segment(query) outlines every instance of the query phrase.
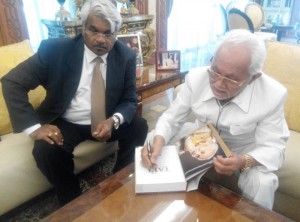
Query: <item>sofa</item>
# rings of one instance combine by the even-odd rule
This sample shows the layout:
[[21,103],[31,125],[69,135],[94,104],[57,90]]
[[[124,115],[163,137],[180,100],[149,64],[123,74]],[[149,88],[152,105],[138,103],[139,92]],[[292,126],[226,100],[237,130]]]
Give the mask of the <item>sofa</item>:
[[290,131],[290,136],[287,145],[285,159],[282,167],[277,173],[279,180],[279,186],[277,191],[275,194],[275,200],[273,210],[290,218],[297,221],[300,221],[300,156],[300,47],[299,45],[273,41],[267,41],[267,56],[263,71],[284,85],[288,90],[288,95],[285,107],[285,112],[286,118]]
[[[282,166],[278,172],[276,172],[279,178],[279,186],[275,194],[275,198],[273,210],[296,221],[300,221],[300,142],[300,46],[281,42],[271,41],[266,41],[267,51],[267,56],[263,71],[283,84],[288,90],[288,97],[285,106],[285,112],[286,118],[290,131],[290,136],[288,140],[285,155],[285,159]],[[236,185],[238,181],[226,181],[223,186],[228,187],[239,194],[240,191]],[[180,91],[181,85],[175,89],[175,95]],[[194,122],[194,117],[190,114],[189,121]],[[213,181],[213,177],[203,176]]]
[[[33,140],[23,133],[16,134],[12,133],[12,127],[10,121],[8,112],[3,97],[1,83],[0,84],[0,166],[0,216],[7,213],[26,202],[48,190],[52,187],[36,166],[35,161],[32,156]],[[103,143],[92,141],[86,141],[79,144],[74,151],[75,173],[77,174],[104,158],[113,153],[118,149],[117,142]],[[0,47],[0,78],[19,63],[34,54],[31,48],[30,43],[27,39],[22,42]],[[39,87],[29,93],[29,99],[33,106],[37,107],[41,102],[45,96],[45,92],[43,88]]]

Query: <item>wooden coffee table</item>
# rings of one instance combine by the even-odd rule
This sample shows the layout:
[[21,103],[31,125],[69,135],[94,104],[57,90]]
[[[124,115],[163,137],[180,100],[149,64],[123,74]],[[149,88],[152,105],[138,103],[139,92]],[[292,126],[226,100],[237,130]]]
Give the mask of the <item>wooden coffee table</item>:
[[167,90],[168,89],[173,88],[179,85],[184,82],[185,76],[187,73],[187,71],[161,71],[157,72],[154,65],[148,65],[150,66],[138,67],[137,70],[137,79],[136,83],[138,100],[138,109],[137,111],[138,115],[142,116],[142,110],[143,100],[149,97],[159,93]]
[[291,220],[275,212],[265,209],[219,185],[213,183],[207,180],[202,181],[197,191],[187,192],[160,193],[146,194],[135,194],[134,185],[134,164],[130,165],[108,178],[65,206],[44,219],[44,221],[66,222],[69,221],[93,221],[91,222],[99,221],[103,222],[108,221],[126,221],[130,222],[137,221],[153,221],[156,219],[162,219],[160,221],[237,221],[291,221]]

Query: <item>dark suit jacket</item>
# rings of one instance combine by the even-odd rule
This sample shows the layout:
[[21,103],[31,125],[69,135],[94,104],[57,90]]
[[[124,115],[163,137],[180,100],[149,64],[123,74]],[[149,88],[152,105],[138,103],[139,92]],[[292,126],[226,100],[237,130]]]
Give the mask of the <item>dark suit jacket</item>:
[[[42,41],[37,53],[10,71],[7,75],[2,78],[3,95],[6,101],[14,131],[19,132],[38,123],[49,123],[62,115],[70,103],[76,92],[79,84],[83,61],[84,43],[82,34],[72,39],[65,38],[55,39],[50,39]],[[136,88],[136,56],[134,52],[121,42],[116,41],[115,45],[108,54],[107,61],[106,100],[106,116],[108,117],[116,112],[120,112],[124,117],[126,122],[130,122],[133,118],[136,112],[137,105]],[[28,100],[28,91],[34,89],[41,84],[46,90],[47,94],[45,99],[37,110],[34,110]]]

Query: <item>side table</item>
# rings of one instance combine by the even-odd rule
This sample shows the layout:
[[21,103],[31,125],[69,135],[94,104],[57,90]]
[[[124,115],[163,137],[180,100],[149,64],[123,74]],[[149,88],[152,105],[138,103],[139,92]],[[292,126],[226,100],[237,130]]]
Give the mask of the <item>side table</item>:
[[143,100],[149,97],[159,93],[167,90],[168,89],[173,88],[179,85],[184,82],[185,78],[185,75],[189,72],[187,71],[175,71],[169,72],[163,71],[165,72],[159,71],[159,72],[155,70],[155,65],[150,65],[152,66],[138,67],[137,70],[137,79],[136,84],[138,100],[138,107],[137,114],[141,116],[142,116],[142,112]]
[[277,41],[281,41],[282,34],[289,30],[291,30],[295,27],[291,25],[274,25],[274,30],[277,35]]

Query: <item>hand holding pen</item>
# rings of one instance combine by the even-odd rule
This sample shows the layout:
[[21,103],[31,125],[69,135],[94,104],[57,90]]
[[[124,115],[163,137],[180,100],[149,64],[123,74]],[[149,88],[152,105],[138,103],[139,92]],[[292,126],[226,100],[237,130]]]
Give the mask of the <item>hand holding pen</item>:
[[152,145],[150,145],[150,141],[148,139],[147,141],[144,145],[141,154],[142,158],[142,162],[144,166],[148,168],[150,167],[152,168],[156,166],[156,160],[160,154],[162,149],[165,144],[164,138],[161,136],[158,135],[154,137]]
[[147,144],[147,152],[148,158],[151,164],[151,166],[152,168],[153,164],[151,160],[152,152],[150,142],[148,139]]

